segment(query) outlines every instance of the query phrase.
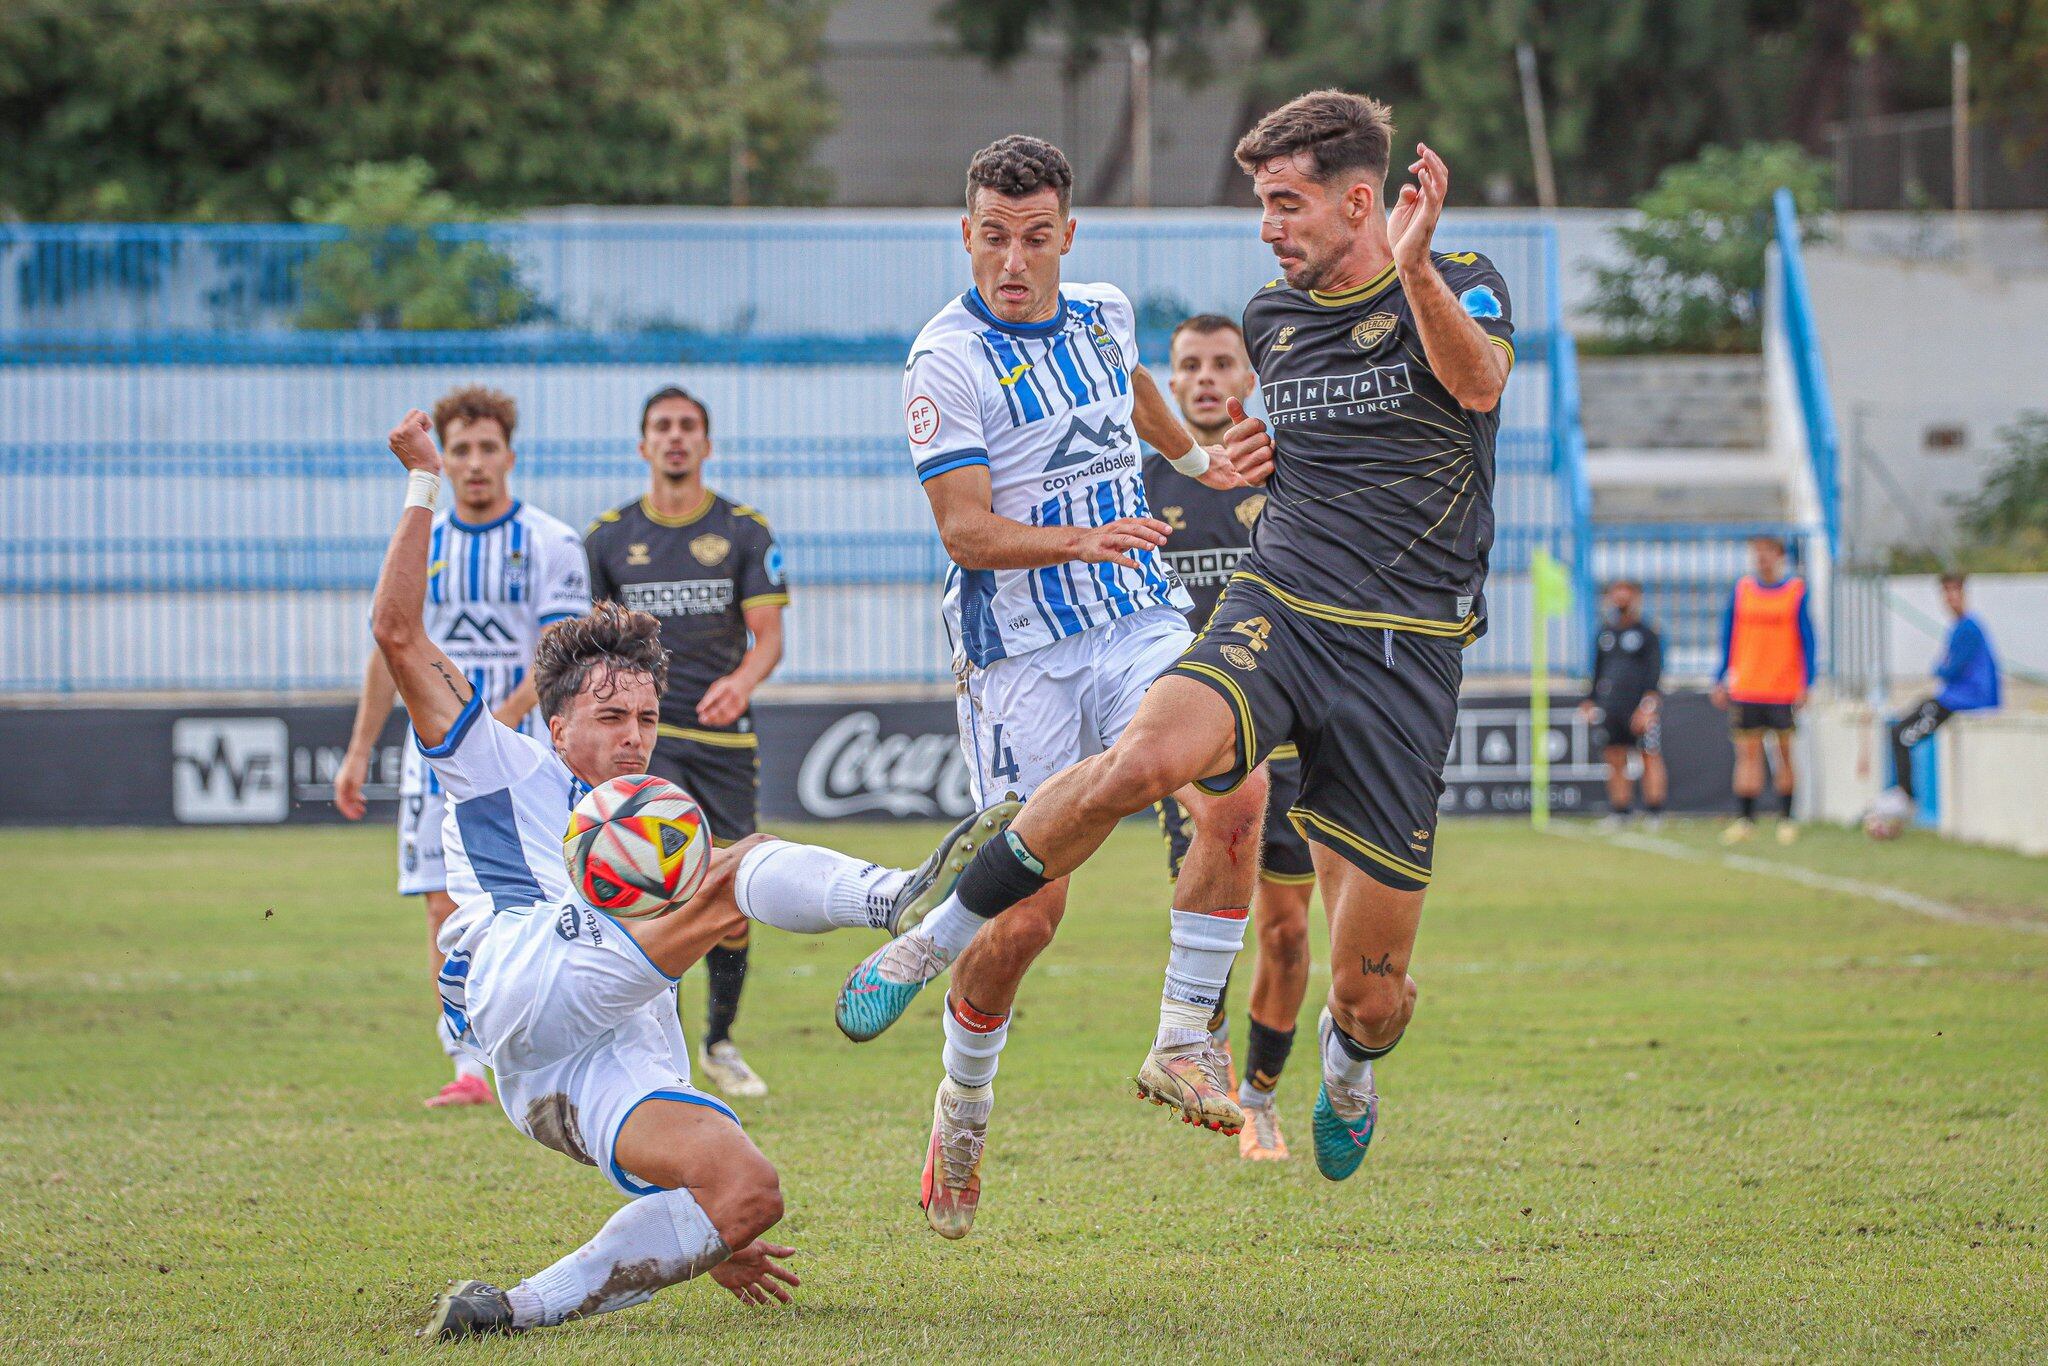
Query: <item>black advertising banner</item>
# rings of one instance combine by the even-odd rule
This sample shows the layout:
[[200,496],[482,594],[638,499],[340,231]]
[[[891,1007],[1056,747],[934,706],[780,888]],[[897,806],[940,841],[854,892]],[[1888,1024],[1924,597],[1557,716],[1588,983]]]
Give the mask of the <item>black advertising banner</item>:
[[[349,705],[220,708],[0,709],[0,754],[6,755],[7,782],[0,785],[0,825],[333,823],[332,789],[354,714]],[[767,821],[952,819],[973,808],[973,784],[957,743],[953,705],[938,701],[762,704],[754,712],[761,743],[761,807]],[[1526,696],[1473,695],[1464,699],[1446,768],[1445,814],[1526,813],[1533,735]],[[1732,761],[1726,718],[1700,694],[1667,697],[1662,732],[1674,811],[1726,810]],[[1551,749],[1553,810],[1561,814],[1602,810],[1603,764],[1587,726],[1569,703],[1553,706],[1544,736]],[[386,727],[366,785],[373,822],[394,819],[403,729],[396,714]]]

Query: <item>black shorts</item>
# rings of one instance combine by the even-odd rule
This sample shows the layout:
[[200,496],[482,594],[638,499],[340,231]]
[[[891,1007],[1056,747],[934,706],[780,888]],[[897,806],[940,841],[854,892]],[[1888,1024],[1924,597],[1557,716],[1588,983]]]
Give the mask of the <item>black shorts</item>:
[[1301,789],[1287,815],[1301,835],[1339,853],[1376,880],[1401,890],[1420,890],[1430,879],[1443,769],[1455,726],[1462,673],[1462,643],[1454,638],[1337,624],[1297,612],[1241,576],[1232,580],[1208,627],[1170,671],[1202,682],[1220,694],[1236,716],[1237,754],[1230,770],[1201,781],[1206,790],[1230,791],[1274,748],[1293,741],[1301,754]]
[[[1287,810],[1297,799],[1300,789],[1300,765],[1292,745],[1274,751],[1268,758],[1270,792],[1262,833],[1261,880],[1288,885],[1312,883],[1315,875],[1309,848],[1287,817]],[[1193,837],[1193,821],[1183,806],[1170,796],[1155,807],[1167,845],[1168,874],[1177,880]]]
[[1796,730],[1795,708],[1790,703],[1764,703],[1735,701],[1731,705],[1731,728],[1735,734],[1752,734],[1766,731],[1789,732]]
[[[726,846],[758,830],[758,750],[752,745],[716,744],[664,735],[659,738],[648,771],[679,786],[700,805],[716,846]],[[752,740],[751,734],[737,739]]]
[[1639,735],[1632,729],[1631,722],[1636,706],[1632,705],[1624,709],[1619,707],[1612,713],[1602,713],[1592,726],[1592,739],[1597,747],[1603,749],[1615,747],[1640,750],[1643,754],[1655,754],[1661,752],[1661,713],[1652,713],[1643,732]]

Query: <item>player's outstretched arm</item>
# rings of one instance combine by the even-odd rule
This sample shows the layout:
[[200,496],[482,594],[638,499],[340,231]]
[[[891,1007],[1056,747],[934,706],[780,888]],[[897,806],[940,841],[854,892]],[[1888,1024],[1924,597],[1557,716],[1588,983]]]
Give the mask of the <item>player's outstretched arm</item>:
[[1129,552],[1164,546],[1172,529],[1166,522],[1147,517],[1120,518],[1101,527],[1031,527],[992,512],[992,484],[987,466],[973,465],[927,479],[923,484],[949,557],[963,569],[979,570],[1036,568],[1072,562],[1112,563],[1136,570],[1142,568]]
[[[1148,370],[1140,364],[1132,370],[1133,424],[1139,437],[1158,451],[1182,473],[1190,473],[1206,486],[1221,489],[1240,487],[1246,483],[1233,466],[1223,446],[1203,448],[1171,409]],[[1204,451],[1206,464],[1196,454]]]
[[1484,413],[1498,405],[1513,361],[1465,311],[1440,273],[1431,254],[1434,230],[1448,193],[1448,170],[1441,158],[1423,144],[1417,144],[1418,159],[1408,167],[1416,182],[1403,187],[1388,222],[1393,254],[1405,294],[1411,306],[1430,369],[1465,409]]
[[431,419],[415,408],[389,433],[389,447],[410,473],[408,496],[387,551],[372,602],[371,632],[422,744],[430,747],[442,743],[473,695],[470,684],[426,632],[423,618],[434,500],[439,484],[441,456],[433,441]]

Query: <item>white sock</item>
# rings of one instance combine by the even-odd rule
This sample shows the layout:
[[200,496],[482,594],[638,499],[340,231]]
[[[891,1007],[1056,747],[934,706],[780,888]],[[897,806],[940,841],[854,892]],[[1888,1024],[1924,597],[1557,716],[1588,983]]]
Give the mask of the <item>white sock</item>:
[[751,919],[793,933],[816,934],[839,928],[886,928],[895,895],[907,873],[873,864],[821,847],[774,840],[744,854],[735,882],[735,898],[742,913]]
[[459,1053],[453,1056],[454,1073],[457,1080],[468,1078],[485,1079],[486,1069],[483,1063],[466,1053]]
[[1156,1047],[1174,1047],[1208,1040],[1208,1023],[1220,1005],[1233,963],[1243,946],[1248,914],[1242,910],[1203,914],[1173,910],[1170,916],[1170,946]]
[[910,932],[932,940],[952,959],[956,959],[967,947],[987,920],[966,909],[956,894],[951,896]]
[[678,1189],[644,1197],[621,1208],[589,1243],[507,1291],[517,1328],[558,1324],[571,1316],[584,1317],[630,1307],[649,1300],[658,1289],[695,1277],[725,1260],[731,1253],[689,1190]]
[[1261,1108],[1271,1106],[1274,1102],[1274,1092],[1261,1090],[1255,1087],[1247,1075],[1240,1082],[1238,1097],[1240,1108]]
[[950,993],[943,1016],[944,1039],[943,1060],[947,1075],[960,1087],[981,1088],[991,1084],[997,1072],[1000,1054],[1006,1043],[1010,1018],[1007,1012],[991,1025],[991,1017],[961,1007]]
[[1372,1077],[1372,1060],[1355,1058],[1344,1048],[1341,1032],[1333,1025],[1322,1045],[1324,1073],[1327,1079],[1355,1090],[1370,1089]]

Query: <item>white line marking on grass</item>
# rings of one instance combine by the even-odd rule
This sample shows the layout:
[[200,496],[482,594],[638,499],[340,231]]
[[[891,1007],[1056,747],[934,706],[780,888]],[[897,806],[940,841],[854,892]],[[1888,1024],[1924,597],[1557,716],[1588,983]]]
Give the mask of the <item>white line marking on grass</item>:
[[[1774,863],[1745,855],[1705,853],[1676,842],[1627,832],[1597,838],[1622,847],[1658,854],[1688,862],[1717,864],[1731,869],[1798,883],[1808,887],[1874,900],[1927,917],[1951,923],[2014,930],[2037,934],[2048,933],[2048,924],[2023,920],[2008,920],[1977,915],[1956,906],[1885,885],[1823,873],[1797,865]],[[1549,833],[1584,839],[1590,834],[1554,824]]]

